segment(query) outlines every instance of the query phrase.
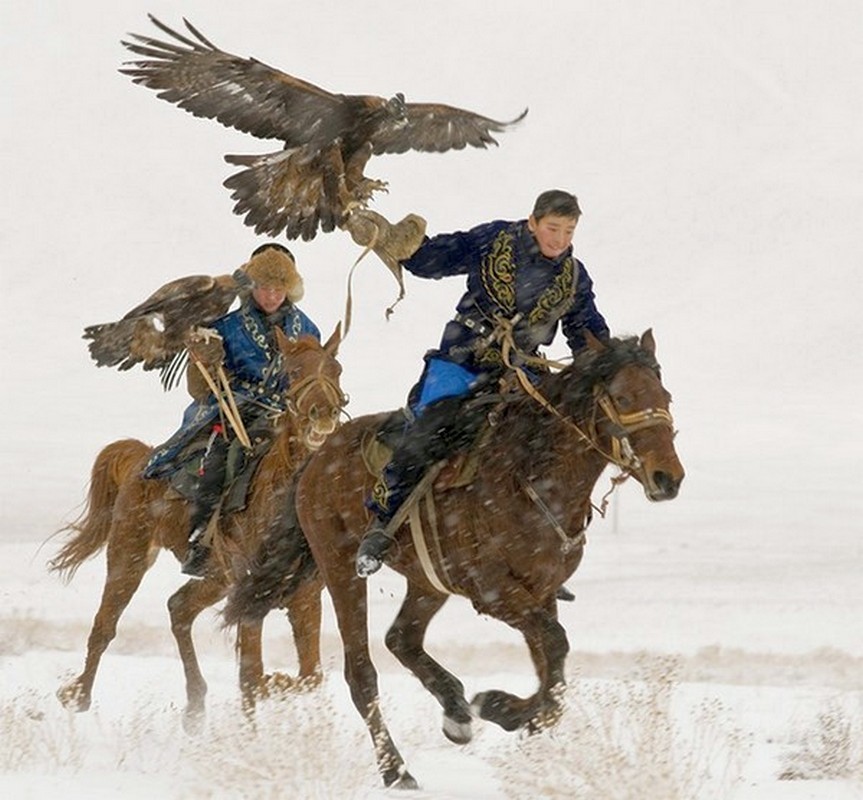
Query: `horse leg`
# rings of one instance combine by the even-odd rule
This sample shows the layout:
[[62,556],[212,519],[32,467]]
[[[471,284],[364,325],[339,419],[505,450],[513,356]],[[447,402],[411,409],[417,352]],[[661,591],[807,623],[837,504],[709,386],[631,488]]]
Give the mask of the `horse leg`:
[[201,612],[214,604],[226,595],[226,585],[221,577],[212,576],[201,580],[190,580],[174,593],[168,600],[168,607],[172,630],[183,666],[186,684],[187,703],[183,713],[183,727],[189,733],[198,733],[202,726],[207,686],[200,669],[191,633],[193,623]]
[[540,678],[540,687],[536,697],[538,702],[536,710],[527,723],[528,731],[532,733],[555,725],[563,712],[563,696],[566,684],[564,668],[569,646],[565,631],[557,620],[557,601],[551,598],[545,611],[550,616],[541,630],[548,631],[548,635],[528,638],[526,633],[525,637],[537,674]]
[[535,694],[527,698],[521,698],[504,691],[492,690],[480,693],[471,700],[471,708],[479,717],[495,723],[509,731],[524,727],[532,732],[554,724],[560,718],[563,689],[565,685],[564,664],[569,647],[565,631],[557,620],[554,611],[543,610],[529,613],[513,625],[523,633],[539,678],[539,688]]
[[317,581],[302,586],[288,599],[287,612],[293,633],[300,671],[296,677],[280,672],[264,675],[261,643],[262,623],[257,621],[244,621],[239,623],[238,642],[240,665],[240,681],[244,711],[248,714],[254,712],[257,699],[271,695],[310,690],[318,687],[323,679],[320,652],[320,635],[322,619],[321,586]]
[[320,646],[322,619],[322,604],[321,597],[322,587],[317,579],[302,586],[291,596],[287,608],[288,617],[292,627],[299,668],[297,683],[301,689],[311,689],[319,686],[323,678]]
[[239,659],[239,678],[242,708],[247,715],[251,715],[254,711],[258,697],[266,694],[266,683],[263,672],[262,645],[262,634],[263,620],[239,622],[237,638],[237,648]]
[[463,684],[429,655],[424,648],[424,637],[431,620],[447,601],[448,596],[423,590],[413,582],[408,582],[407,594],[396,618],[386,635],[386,645],[396,658],[421,681],[424,687],[438,700],[444,710],[443,734],[455,744],[467,744],[472,737],[470,705],[465,697]]
[[113,527],[109,536],[106,558],[107,566],[105,583],[99,607],[95,616],[87,644],[87,653],[83,670],[79,676],[58,690],[57,696],[63,705],[79,712],[88,710],[91,704],[92,688],[102,655],[115,636],[119,619],[138,588],[144,575],[155,559],[148,554],[149,541],[146,537],[131,535],[127,529],[119,530]]
[[380,710],[377,674],[369,652],[366,582],[358,578],[354,571],[353,549],[356,544],[352,541],[350,554],[342,553],[328,556],[334,563],[328,563],[315,552],[316,559],[324,575],[332,600],[343,645],[344,657],[344,673],[354,705],[366,723],[375,751],[377,764],[385,786],[409,789],[419,788],[417,782],[409,772],[389,733]]

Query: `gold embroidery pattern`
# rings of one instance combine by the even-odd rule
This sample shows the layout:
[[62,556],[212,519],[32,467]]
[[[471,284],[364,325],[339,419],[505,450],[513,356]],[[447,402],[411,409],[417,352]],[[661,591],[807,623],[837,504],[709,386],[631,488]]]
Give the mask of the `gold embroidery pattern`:
[[371,494],[372,503],[379,508],[385,511],[389,510],[390,491],[382,475],[379,475],[373,487]]
[[561,270],[555,277],[553,282],[542,294],[528,316],[528,322],[532,324],[543,323],[552,318],[558,318],[562,315],[553,313],[562,307],[568,306],[572,299],[574,291],[574,266],[572,258],[567,258],[561,265]]
[[513,254],[513,234],[507,230],[503,230],[494,239],[491,250],[483,261],[481,272],[482,283],[489,296],[503,309],[506,314],[511,315],[516,311],[515,280],[516,263]]
[[[491,250],[483,262],[481,272],[483,286],[489,295],[507,315],[512,316],[516,310],[515,280],[517,267],[517,262],[514,256],[514,235],[508,230],[503,230],[495,237]],[[575,273],[574,261],[570,256],[561,265],[560,270],[552,282],[540,296],[527,318],[530,325],[545,322],[553,317],[555,311],[569,304],[573,297]]]
[[503,366],[503,358],[499,343],[492,343],[482,354],[478,359],[479,363],[485,366]]

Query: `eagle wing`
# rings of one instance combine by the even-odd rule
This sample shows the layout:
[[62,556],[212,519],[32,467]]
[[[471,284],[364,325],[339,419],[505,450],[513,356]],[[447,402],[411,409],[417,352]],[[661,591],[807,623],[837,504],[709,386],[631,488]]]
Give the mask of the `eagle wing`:
[[374,133],[371,139],[374,155],[402,153],[411,150],[426,152],[442,152],[462,149],[468,146],[482,148],[498,144],[491,134],[501,132],[523,120],[527,113],[527,108],[516,118],[507,122],[501,122],[466,110],[443,104],[427,103],[406,103],[407,122],[393,125],[383,124]]
[[313,239],[319,228],[327,232],[342,224],[353,209],[365,207],[375,191],[383,190],[387,184],[366,177],[362,171],[371,155],[412,151],[439,152],[471,146],[484,148],[497,143],[491,134],[503,131],[523,118],[527,111],[511,122],[500,122],[450,105],[406,102],[400,93],[388,100],[374,95],[335,94],[251,58],[243,58],[217,48],[185,18],[188,35],[176,31],[150,15],[152,23],[170,38],[166,41],[135,33],[122,45],[141,58],[126,63],[121,71],[134,81],[157,92],[157,96],[186,110],[263,139],[277,139],[284,143],[284,151],[253,156],[227,155],[226,161],[245,168],[224,181],[236,202],[233,211],[258,233],[278,236],[283,230],[288,238]]
[[[127,62],[119,72],[130,76],[134,82],[155,90],[159,98],[175,104],[198,117],[214,119],[227,126],[264,139],[280,139],[290,146],[328,139],[338,134],[339,123],[348,113],[348,97],[331,93],[315,85],[292,76],[253,58],[244,58],[219,49],[200,33],[188,20],[183,19],[194,40],[172,29],[150,14],[151,22],[175,41],[162,41],[145,35],[129,34],[136,42],[121,41],[126,48],[143,59]],[[382,105],[385,101],[381,98],[353,98],[373,106]]]
[[233,275],[216,276],[195,275],[174,280],[164,285],[117,321],[85,327],[83,338],[88,341],[91,356],[98,366],[116,367],[124,372],[139,363],[144,370],[160,369],[162,385],[168,389],[176,383],[185,365],[185,342],[189,333],[197,327],[205,327],[227,312],[241,288]]

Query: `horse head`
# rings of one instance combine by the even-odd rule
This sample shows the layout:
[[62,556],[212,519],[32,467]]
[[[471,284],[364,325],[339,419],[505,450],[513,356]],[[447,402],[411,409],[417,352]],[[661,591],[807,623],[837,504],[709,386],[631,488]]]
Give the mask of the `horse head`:
[[284,372],[288,378],[287,407],[294,420],[298,437],[302,444],[311,451],[317,450],[331,433],[338,427],[341,413],[349,400],[340,387],[341,366],[336,357],[341,339],[341,326],[337,325],[329,340],[323,345],[313,336],[302,336],[294,342],[277,329],[278,342],[282,355]]
[[654,501],[673,499],[677,494],[685,473],[674,447],[675,430],[669,408],[672,397],[662,384],[659,365],[655,357],[655,340],[650,329],[639,338],[612,339],[605,344],[588,333],[587,345],[573,364],[582,396],[588,393],[592,400],[586,435],[591,445],[601,452],[606,459],[640,482],[648,499]]

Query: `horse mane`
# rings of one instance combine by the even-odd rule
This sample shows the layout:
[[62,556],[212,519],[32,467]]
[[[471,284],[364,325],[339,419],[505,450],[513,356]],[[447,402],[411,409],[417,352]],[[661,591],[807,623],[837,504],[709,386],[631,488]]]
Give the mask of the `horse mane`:
[[[659,375],[660,367],[653,354],[642,347],[637,336],[610,339],[599,348],[585,346],[576,353],[572,362],[558,372],[543,374],[537,386],[538,392],[552,405],[578,424],[583,423],[593,407],[595,385],[609,382],[622,367],[632,364],[648,367]],[[512,476],[545,473],[548,465],[556,458],[559,430],[554,416],[534,398],[524,394],[505,408],[501,415],[502,429],[510,445],[508,452]]]

